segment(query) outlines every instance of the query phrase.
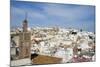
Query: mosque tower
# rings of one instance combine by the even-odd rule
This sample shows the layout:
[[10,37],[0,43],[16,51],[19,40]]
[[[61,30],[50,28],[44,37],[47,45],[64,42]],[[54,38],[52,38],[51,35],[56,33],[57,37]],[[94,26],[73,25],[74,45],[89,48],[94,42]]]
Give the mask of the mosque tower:
[[30,54],[31,50],[30,52],[31,46],[31,34],[28,30],[27,31],[28,27],[27,15],[26,13],[25,19],[25,21],[24,19],[22,26],[23,24],[23,30],[19,35],[19,58],[21,59],[25,58],[29,58],[31,53]]

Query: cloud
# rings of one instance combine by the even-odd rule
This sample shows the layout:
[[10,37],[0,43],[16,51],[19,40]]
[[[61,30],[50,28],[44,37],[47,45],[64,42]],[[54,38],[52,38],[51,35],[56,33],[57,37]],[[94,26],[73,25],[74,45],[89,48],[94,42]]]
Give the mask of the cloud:
[[12,17],[14,15],[20,15],[25,16],[25,13],[28,13],[28,17],[31,18],[35,18],[33,17],[40,18],[44,18],[46,17],[42,14],[38,12],[34,11],[33,11],[29,9],[28,8],[24,9],[13,7],[11,9],[11,13]]
[[[74,7],[74,5],[70,5],[73,6],[74,8],[71,8],[70,6],[69,7],[66,7],[67,5],[65,6],[65,5],[62,6],[62,5],[57,5],[55,4],[55,5],[50,4],[43,7],[45,13],[46,12],[49,16],[56,16],[56,17],[60,17],[60,18],[66,18],[67,20],[75,21],[75,20],[77,21],[77,20],[81,20],[87,18],[88,16],[91,16],[92,14],[94,14],[93,10],[92,11],[90,11],[91,10],[91,7],[90,6],[77,6],[77,7]],[[88,11],[88,10],[90,10]],[[90,11],[90,12],[89,11]]]
[[[28,14],[28,21],[31,23],[28,25],[33,26],[33,25],[36,26],[34,25],[47,26],[52,26],[57,25],[63,27],[69,27],[80,28],[84,28],[85,24],[87,26],[87,30],[90,29],[91,26],[93,30],[94,26],[93,24],[95,23],[95,10],[94,6],[73,5],[69,4],[68,5],[64,4],[58,4],[42,3],[37,3],[33,2],[35,3],[21,2],[22,3],[18,2],[17,3],[11,4],[11,25],[17,25],[21,24],[21,22],[25,17],[25,12],[29,13]],[[19,4],[20,6],[17,5]]]

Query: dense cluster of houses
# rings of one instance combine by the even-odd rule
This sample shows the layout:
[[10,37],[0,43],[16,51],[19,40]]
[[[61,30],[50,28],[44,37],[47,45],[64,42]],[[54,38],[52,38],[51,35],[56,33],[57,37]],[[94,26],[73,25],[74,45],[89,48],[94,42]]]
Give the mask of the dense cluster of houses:
[[32,40],[31,53],[36,53],[40,54],[45,55],[56,57],[59,57],[63,59],[61,63],[74,62],[86,62],[95,61],[95,57],[94,59],[95,55],[95,34],[91,32],[81,31],[83,30],[70,29],[58,28],[54,27],[56,28],[33,28],[33,32],[32,33],[37,35],[32,35],[32,39],[31,37]]
[[[90,62],[95,61],[95,35],[94,33],[80,30],[72,29],[61,28],[55,27],[49,27],[51,28],[43,27],[45,28],[41,27],[43,28],[39,27],[35,27],[37,28],[32,28],[28,30],[31,34],[31,48],[30,53],[32,54],[36,54],[52,57],[61,58],[63,59],[59,62],[62,63],[69,63],[84,62]],[[14,58],[13,56],[16,55],[18,55],[18,51],[20,50],[17,49],[19,45],[19,37],[17,35],[15,36],[13,35],[13,38],[11,38],[11,53],[12,57]],[[16,30],[12,32],[11,33],[11,34],[15,34],[19,33],[22,30],[18,29],[17,28],[17,33]],[[15,47],[16,49],[16,50],[14,49]]]

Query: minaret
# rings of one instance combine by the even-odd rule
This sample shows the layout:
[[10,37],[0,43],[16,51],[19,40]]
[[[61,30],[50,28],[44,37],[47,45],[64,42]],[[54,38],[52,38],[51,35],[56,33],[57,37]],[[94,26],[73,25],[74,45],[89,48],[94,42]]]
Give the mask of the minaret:
[[19,59],[26,58],[30,58],[30,54],[31,42],[31,34],[32,33],[28,32],[27,28],[28,30],[28,24],[27,17],[27,13],[25,17],[25,18],[22,24],[23,24],[23,33],[22,31],[19,35]]

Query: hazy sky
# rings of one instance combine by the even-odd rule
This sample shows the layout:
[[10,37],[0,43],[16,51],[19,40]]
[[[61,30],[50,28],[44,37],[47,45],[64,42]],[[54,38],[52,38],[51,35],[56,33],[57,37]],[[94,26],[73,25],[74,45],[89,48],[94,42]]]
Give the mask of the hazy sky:
[[95,28],[95,7],[93,6],[85,5],[81,5],[67,4],[63,4],[47,3],[31,2],[14,1],[13,1],[11,3],[11,27],[21,27],[22,25],[22,23],[25,18],[25,15],[26,11],[28,15],[27,19],[29,23],[30,28],[31,27],[38,26],[43,26],[41,27],[46,26],[44,27],[52,26],[56,26],[69,28],[70,27],[78,29],[83,29],[89,31],[94,32]]

